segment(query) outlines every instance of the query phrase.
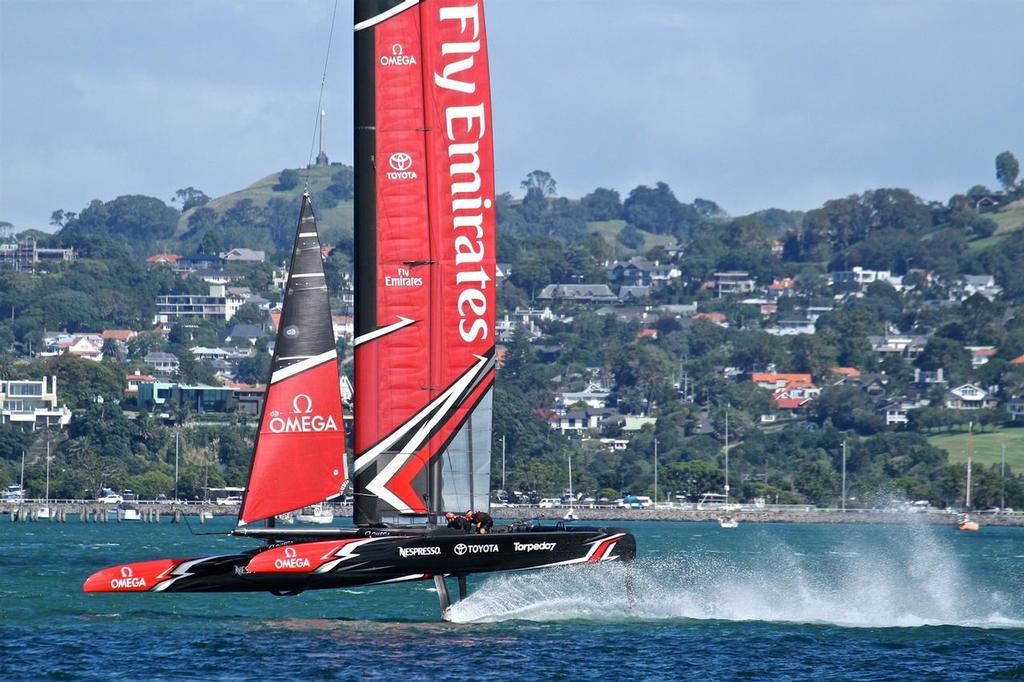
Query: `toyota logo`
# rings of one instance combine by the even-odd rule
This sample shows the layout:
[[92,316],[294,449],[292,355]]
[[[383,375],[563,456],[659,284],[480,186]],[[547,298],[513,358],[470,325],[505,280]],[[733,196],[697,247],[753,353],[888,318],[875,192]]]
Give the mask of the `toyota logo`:
[[389,161],[389,165],[396,171],[406,171],[412,166],[412,158],[408,153],[402,152],[398,152],[391,155]]
[[468,549],[466,543],[458,543],[454,548],[455,554],[460,556],[465,555]]

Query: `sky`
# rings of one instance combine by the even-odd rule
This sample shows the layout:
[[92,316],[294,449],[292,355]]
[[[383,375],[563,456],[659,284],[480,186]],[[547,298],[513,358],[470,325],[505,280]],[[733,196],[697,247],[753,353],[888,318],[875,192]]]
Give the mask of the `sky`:
[[[492,0],[486,5],[491,62],[497,190],[521,194],[518,183],[534,168],[552,173],[561,196],[578,197],[600,186],[618,190],[625,197],[635,185],[666,181],[680,200],[712,199],[735,216],[768,207],[807,210],[831,199],[878,187],[906,187],[927,200],[943,200],[978,183],[995,186],[994,157],[1008,149],[1024,160],[1024,52],[1021,48],[1024,2],[917,0],[860,1]],[[0,222],[45,229],[54,209],[79,211],[93,199],[109,200],[123,194],[147,194],[169,201],[177,189],[192,186],[218,197],[284,168],[304,166],[309,158],[334,0],[0,0]],[[325,91],[327,152],[333,161],[351,162],[351,0],[339,0]]]

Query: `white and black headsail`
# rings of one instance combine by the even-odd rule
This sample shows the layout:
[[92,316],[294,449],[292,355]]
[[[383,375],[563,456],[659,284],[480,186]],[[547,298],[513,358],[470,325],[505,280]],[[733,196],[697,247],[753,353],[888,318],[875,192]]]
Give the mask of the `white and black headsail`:
[[336,344],[316,222],[308,192],[303,197],[277,333],[270,377],[249,479],[239,518],[239,524],[246,524],[337,496],[347,481],[344,456],[345,444]]
[[495,247],[494,180],[489,80],[482,0],[355,0],[355,268],[356,272],[355,347],[355,438],[354,483],[356,524],[369,525],[397,517],[422,517],[446,510],[487,509],[489,492],[492,388],[494,379]]

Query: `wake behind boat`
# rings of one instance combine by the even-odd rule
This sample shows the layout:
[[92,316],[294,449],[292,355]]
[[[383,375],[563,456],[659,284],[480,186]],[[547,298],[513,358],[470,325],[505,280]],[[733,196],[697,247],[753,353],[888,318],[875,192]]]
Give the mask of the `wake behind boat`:
[[[248,482],[233,535],[265,540],[263,547],[221,556],[139,562],[103,569],[85,581],[86,592],[189,591],[267,591],[280,595],[315,589],[433,579],[444,616],[450,603],[445,575],[457,577],[460,597],[465,596],[467,574],[634,559],[635,539],[624,529],[533,525],[496,526],[491,533],[474,534],[437,524],[446,511],[488,510],[490,494],[492,396],[495,373],[495,249],[494,174],[486,39],[481,1],[452,0],[357,0],[355,7],[355,454],[351,473],[346,462],[338,361],[317,225],[309,193],[303,196],[268,385]],[[337,498],[350,482],[354,495],[354,527],[274,528],[276,517]]]

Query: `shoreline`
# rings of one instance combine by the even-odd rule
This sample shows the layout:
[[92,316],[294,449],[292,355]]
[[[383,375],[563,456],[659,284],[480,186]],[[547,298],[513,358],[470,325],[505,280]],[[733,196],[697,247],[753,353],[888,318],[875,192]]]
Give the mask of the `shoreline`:
[[[749,508],[736,510],[667,508],[650,509],[590,508],[577,508],[572,509],[578,521],[653,521],[714,522],[724,516],[730,516],[742,523],[900,524],[923,523],[934,525],[954,525],[957,514],[943,511],[913,512],[851,509],[847,511],[809,508]],[[0,515],[8,517],[7,522],[35,521],[82,522],[104,523],[125,521],[115,505],[107,505],[92,501],[68,500],[50,500],[51,519],[38,518],[37,511],[48,503],[38,500],[18,503],[0,502]],[[176,522],[185,517],[199,517],[199,523],[203,523],[200,512],[209,513],[216,518],[233,517],[238,514],[238,505],[219,505],[214,503],[182,504],[141,502],[133,504],[145,522]],[[567,507],[541,509],[533,506],[491,508],[491,514],[497,519],[515,521],[539,520],[556,522],[563,520]],[[983,526],[1024,527],[1024,512],[971,514]],[[335,505],[334,510],[337,519],[351,518],[352,505]],[[17,520],[11,512],[17,512]]]

